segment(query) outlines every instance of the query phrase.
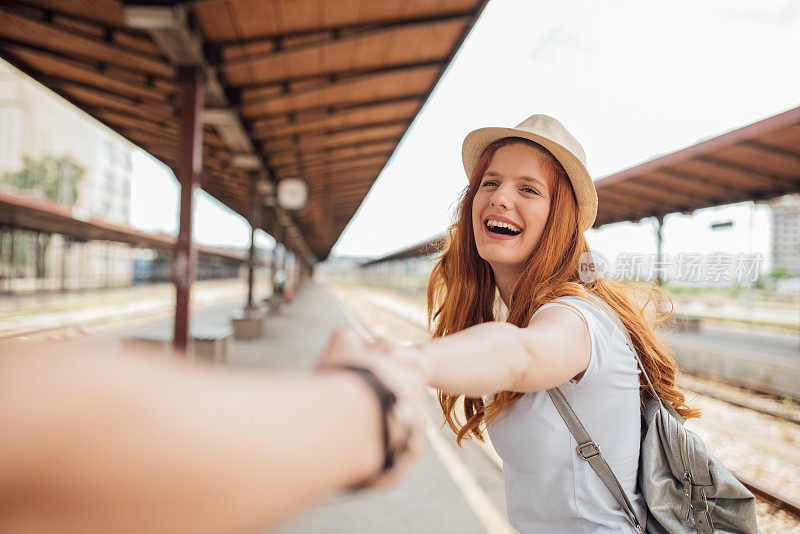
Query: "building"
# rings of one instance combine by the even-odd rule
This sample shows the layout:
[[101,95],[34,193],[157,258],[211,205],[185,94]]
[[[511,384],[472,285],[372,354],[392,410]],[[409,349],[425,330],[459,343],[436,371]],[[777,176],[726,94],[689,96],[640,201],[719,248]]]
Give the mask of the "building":
[[0,61],[0,173],[19,170],[24,164],[26,157],[34,161],[40,161],[49,156],[57,158],[67,156],[85,171],[79,184],[77,198],[69,202],[85,214],[123,225],[129,225],[133,144],[104,126],[5,62]]
[[[130,224],[130,191],[134,145],[7,63],[0,61],[0,188],[16,193],[47,199],[72,206],[76,218],[97,217],[126,227]],[[69,272],[67,288],[127,285],[133,281],[133,264],[130,247],[125,244],[105,242],[71,243],[61,235],[44,235],[13,228],[2,228],[0,232],[0,276],[9,290],[25,290],[55,288],[62,281],[61,270]],[[63,248],[67,248],[66,260],[62,255]]]
[[769,203],[773,215],[772,228],[772,251],[773,269],[784,269],[790,277],[800,277],[800,194],[780,196]]

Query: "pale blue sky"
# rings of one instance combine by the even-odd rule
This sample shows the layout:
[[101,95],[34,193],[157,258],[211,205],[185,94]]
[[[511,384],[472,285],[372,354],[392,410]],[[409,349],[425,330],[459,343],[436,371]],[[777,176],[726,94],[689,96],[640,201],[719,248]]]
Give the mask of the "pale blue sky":
[[[534,112],[557,116],[579,139],[587,152],[589,171],[595,179],[796,106],[800,103],[800,2],[789,0],[643,2],[631,0],[583,1],[492,0],[435,91],[333,250],[339,255],[379,255],[405,247],[446,229],[453,203],[466,182],[459,149],[464,136],[474,128],[493,125],[512,126]],[[666,218],[664,248],[666,253],[709,251],[748,252],[750,204],[700,210],[694,216],[672,215]],[[173,231],[176,226],[177,187],[165,169],[142,155],[134,159],[132,224],[150,230]],[[246,245],[248,236],[247,224],[202,194],[197,202],[197,241],[208,244]],[[586,232],[591,246],[610,258],[622,252],[651,253],[656,248],[652,223],[624,223]],[[769,255],[769,210],[764,206],[754,207],[751,251]],[[710,222],[734,219],[732,230],[710,232]]]

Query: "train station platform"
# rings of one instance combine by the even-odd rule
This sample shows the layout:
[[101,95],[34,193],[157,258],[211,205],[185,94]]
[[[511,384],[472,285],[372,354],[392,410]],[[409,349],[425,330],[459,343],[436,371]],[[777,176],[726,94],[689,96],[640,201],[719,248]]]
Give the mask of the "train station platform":
[[[469,460],[471,471],[484,469],[485,473],[477,477],[495,481],[489,485],[493,510],[487,515],[500,524],[497,528],[486,527],[486,511],[477,513],[484,517],[480,521],[465,497],[464,487],[455,482],[451,473],[452,466],[444,466],[437,448],[429,446],[404,479],[391,488],[348,495],[335,496],[301,513],[284,525],[269,531],[285,534],[329,533],[334,534],[413,533],[417,534],[449,532],[469,533],[514,532],[505,526],[505,508],[501,475],[491,472],[494,468],[484,459]],[[281,311],[267,318],[263,335],[258,339],[233,341],[228,364],[269,370],[307,371],[311,369],[325,346],[330,333],[336,328],[353,324],[356,319],[326,286],[311,281],[298,292],[294,300],[282,307]],[[245,304],[243,298],[193,312],[193,322],[228,324],[231,316]],[[171,319],[162,319],[124,331],[104,334],[107,341],[170,329]],[[430,398],[430,413],[434,421],[441,421],[441,412]],[[321,455],[319,462],[334,461]],[[445,436],[444,431],[434,427],[433,431]],[[447,436],[448,445],[453,443],[452,436]]]

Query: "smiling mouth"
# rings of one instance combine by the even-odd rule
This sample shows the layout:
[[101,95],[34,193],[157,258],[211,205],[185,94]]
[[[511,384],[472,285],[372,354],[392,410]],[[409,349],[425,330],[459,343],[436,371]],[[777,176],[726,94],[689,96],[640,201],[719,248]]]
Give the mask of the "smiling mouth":
[[483,223],[488,232],[506,236],[516,236],[522,233],[522,229],[508,223],[488,219]]

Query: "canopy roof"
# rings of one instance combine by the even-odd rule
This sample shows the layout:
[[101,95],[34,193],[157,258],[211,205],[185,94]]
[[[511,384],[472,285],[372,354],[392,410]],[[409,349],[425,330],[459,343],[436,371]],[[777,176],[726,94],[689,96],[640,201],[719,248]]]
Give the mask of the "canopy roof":
[[385,262],[433,255],[439,252],[445,244],[446,238],[445,233],[434,237],[422,242],[400,250],[378,258],[362,263],[361,267],[367,267]]
[[[690,212],[697,209],[751,200],[766,200],[787,194],[800,192],[800,107],[798,107],[658,158],[646,162],[595,181],[599,201],[597,218],[593,228],[598,228],[606,224],[625,221],[638,221],[646,217],[660,217],[675,212]],[[364,263],[364,267],[383,262],[431,254],[441,248],[445,235],[440,235],[429,240]]]
[[[109,0],[11,0],[0,4],[0,56],[175,169],[178,161],[178,65],[186,59],[203,67],[207,82],[203,153],[202,188],[250,220],[255,167],[259,167],[273,184],[285,177],[301,177],[309,183],[309,204],[291,215],[268,210],[255,224],[273,235],[277,222],[290,229],[298,251],[324,259],[363,200],[484,7],[488,0],[232,0],[187,1],[178,6],[180,27],[171,33],[155,31],[160,21],[141,22],[143,4],[165,6],[173,2],[124,2]],[[149,23],[149,31],[133,29]]]
[[597,217],[594,227],[621,221],[635,221],[652,216],[660,218],[669,213],[678,212],[688,213],[701,208],[750,200],[762,200],[800,191],[800,111],[799,107],[619,172],[594,181],[599,200]]
[[[79,239],[94,240],[103,240],[127,243],[134,246],[168,252],[174,248],[176,237],[163,234],[150,234],[113,223],[91,216],[84,217],[78,210],[49,200],[32,198],[3,191],[0,191],[0,226],[4,225],[19,229],[61,234]],[[228,258],[243,262],[248,259],[244,254],[200,245],[196,245],[197,253]]]

